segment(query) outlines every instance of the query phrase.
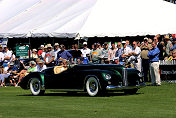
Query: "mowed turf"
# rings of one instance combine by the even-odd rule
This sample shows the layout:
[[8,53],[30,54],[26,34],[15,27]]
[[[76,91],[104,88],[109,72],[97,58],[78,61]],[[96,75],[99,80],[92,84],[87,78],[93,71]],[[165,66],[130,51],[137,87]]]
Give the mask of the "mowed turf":
[[32,96],[29,90],[23,90],[19,88],[12,87],[0,88],[0,118],[176,118],[176,84],[163,83],[163,86],[148,86],[139,90],[136,95],[126,95],[121,92],[114,93],[110,93],[108,97],[90,97],[85,93],[70,94],[61,92],[56,92],[46,91],[46,96]]

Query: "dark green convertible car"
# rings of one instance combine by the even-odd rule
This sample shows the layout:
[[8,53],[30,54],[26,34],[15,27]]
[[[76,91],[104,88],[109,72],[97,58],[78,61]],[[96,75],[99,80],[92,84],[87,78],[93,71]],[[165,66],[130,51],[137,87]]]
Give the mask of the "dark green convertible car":
[[41,72],[35,72],[31,73],[23,78],[20,83],[21,88],[26,89],[30,89],[33,95],[40,95],[44,94],[45,90],[48,89],[55,89],[67,91],[83,91],[87,92],[89,96],[93,96],[102,95],[107,92],[110,91],[123,91],[126,93],[131,94],[135,94],[139,88],[145,87],[147,85],[146,84],[142,82],[142,78],[140,75],[139,71],[135,69],[125,68],[124,66],[111,64],[103,64],[91,65],[87,64],[89,65],[78,65],[70,66],[65,70],[61,72],[55,72],[57,68],[57,66],[49,68]]

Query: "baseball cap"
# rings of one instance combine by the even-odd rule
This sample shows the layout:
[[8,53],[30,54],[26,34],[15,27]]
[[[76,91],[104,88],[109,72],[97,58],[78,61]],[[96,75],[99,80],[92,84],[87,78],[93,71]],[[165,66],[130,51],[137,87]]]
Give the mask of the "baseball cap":
[[12,62],[10,63],[8,64],[10,65],[14,65],[14,63]]
[[146,37],[145,36],[144,40],[148,41],[148,38]]
[[87,42],[83,42],[83,45],[87,45]]
[[44,63],[44,61],[42,60],[40,60],[39,63]]
[[29,62],[33,65],[36,65],[36,62],[33,61]]
[[49,48],[52,48],[51,44],[47,44],[48,49]]
[[57,43],[55,43],[54,46],[59,46],[59,44]]
[[122,41],[122,44],[126,44],[126,41]]
[[33,51],[38,51],[35,49],[33,49]]

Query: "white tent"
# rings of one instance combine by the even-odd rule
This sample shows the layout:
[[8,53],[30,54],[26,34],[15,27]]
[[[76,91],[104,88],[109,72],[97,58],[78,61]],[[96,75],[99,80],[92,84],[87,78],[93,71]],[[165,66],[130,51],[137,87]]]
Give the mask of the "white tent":
[[91,37],[95,36],[102,37],[107,36],[111,37],[118,36],[125,36],[150,35],[163,34],[172,33],[176,33],[176,24],[174,23],[176,19],[176,14],[175,16],[176,9],[176,5],[162,0],[98,0],[91,13],[82,29],[81,28],[80,35],[82,37]]
[[47,36],[52,37],[75,37],[79,33],[81,37],[91,37],[95,36],[102,37],[107,36],[111,37],[118,36],[124,36],[149,35],[173,33],[176,33],[176,25],[174,22],[176,18],[175,12],[176,10],[176,5],[171,3],[166,2],[162,0],[0,0],[0,37],[39,37],[43,37]]
[[41,37],[49,36],[52,37],[75,37],[75,36],[78,32],[85,22],[89,14],[91,9],[94,5],[96,2],[96,0],[1,0],[0,3],[0,36],[24,37],[28,36]]

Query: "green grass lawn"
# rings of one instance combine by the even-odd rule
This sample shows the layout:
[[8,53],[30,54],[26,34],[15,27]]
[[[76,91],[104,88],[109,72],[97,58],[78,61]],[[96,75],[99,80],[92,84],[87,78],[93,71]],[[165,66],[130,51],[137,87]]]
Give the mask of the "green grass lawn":
[[89,97],[84,93],[70,94],[59,92],[54,92],[46,91],[46,96],[32,96],[29,90],[23,90],[19,88],[12,87],[0,88],[0,118],[46,118],[104,118],[176,118],[176,84],[163,83],[163,86],[148,86],[139,90],[136,95],[125,95],[121,92],[117,93],[110,93],[108,97]]

